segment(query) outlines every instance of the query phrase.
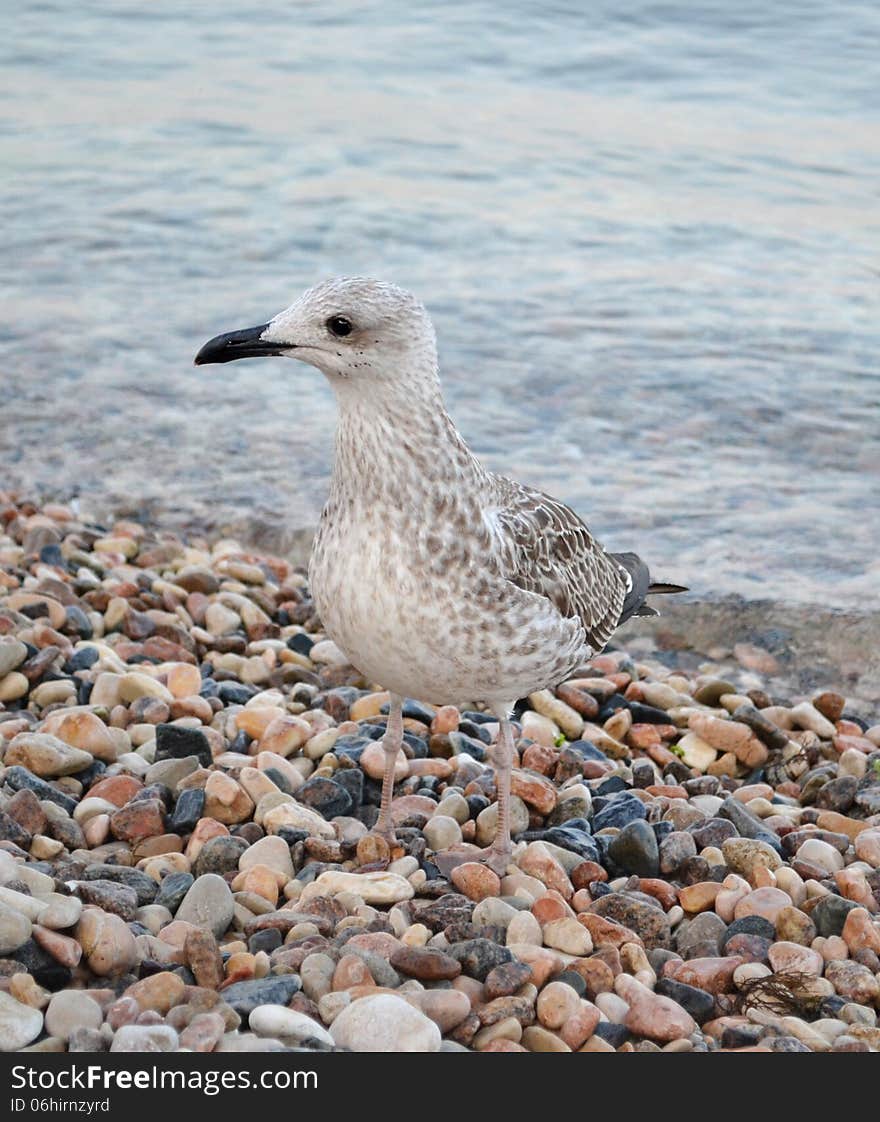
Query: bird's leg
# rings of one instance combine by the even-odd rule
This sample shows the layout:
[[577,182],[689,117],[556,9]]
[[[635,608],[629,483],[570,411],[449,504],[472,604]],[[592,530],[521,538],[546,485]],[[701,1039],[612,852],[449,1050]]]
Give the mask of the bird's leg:
[[397,843],[391,817],[391,804],[393,793],[395,768],[403,740],[402,697],[391,692],[390,696],[389,711],[383,742],[385,760],[379,816],[373,831],[381,836],[392,846]]
[[505,874],[511,857],[512,847],[510,828],[510,792],[514,745],[513,729],[509,718],[508,709],[499,712],[500,725],[499,732],[492,754],[492,760],[495,769],[498,812],[495,837],[490,847],[484,850],[480,860],[500,876]]

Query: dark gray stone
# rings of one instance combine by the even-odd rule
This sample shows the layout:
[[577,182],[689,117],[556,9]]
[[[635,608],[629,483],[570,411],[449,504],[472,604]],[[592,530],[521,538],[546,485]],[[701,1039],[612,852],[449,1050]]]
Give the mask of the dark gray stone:
[[85,904],[93,904],[110,913],[118,915],[127,922],[135,921],[138,904],[138,896],[134,888],[115,881],[104,879],[77,882],[75,892]]
[[856,795],[859,783],[856,777],[848,775],[842,775],[825,783],[816,796],[815,804],[817,808],[828,809],[845,814],[852,805]]
[[834,935],[841,935],[848,913],[860,905],[855,902],[833,894],[821,898],[810,914],[819,936],[828,937]]
[[656,993],[670,998],[689,1013],[698,1024],[702,1024],[714,1016],[715,1008],[715,1001],[714,996],[698,988],[667,978],[661,978],[657,983],[655,989]]
[[14,791],[29,789],[40,799],[46,799],[54,803],[72,815],[77,805],[77,800],[63,793],[48,783],[36,776],[27,769],[20,765],[14,765],[6,770],[4,776],[4,782]]
[[244,839],[232,836],[217,836],[209,839],[201,849],[194,863],[193,871],[197,877],[209,873],[222,874],[238,870],[239,859],[244,851],[248,848],[248,843]]
[[[683,922],[676,928],[676,948],[683,957],[713,957],[720,954],[720,942],[726,931],[726,924],[716,913],[707,911],[699,914],[692,919]],[[699,954],[693,953],[699,949]]]
[[172,814],[168,822],[168,831],[182,835],[192,832],[199,820],[203,816],[206,799],[205,790],[197,788],[183,789],[179,795]]
[[230,1006],[245,1020],[258,1005],[271,1004],[287,1005],[290,1000],[301,988],[300,977],[294,973],[282,975],[271,975],[262,979],[245,981],[236,983],[223,990],[222,995],[224,1001]]
[[182,901],[195,879],[191,873],[185,872],[177,872],[166,875],[162,880],[159,886],[159,890],[154,902],[166,908],[174,915]]
[[313,809],[329,820],[338,816],[350,815],[354,805],[350,794],[342,785],[328,778],[322,777],[313,777],[295,792],[296,800]]
[[627,793],[622,793],[616,797],[610,798],[607,803],[594,813],[592,824],[593,832],[609,827],[622,828],[632,822],[641,819],[645,819],[647,815],[646,806],[638,798]]
[[580,856],[585,860],[590,860],[598,863],[600,859],[599,849],[595,840],[591,835],[585,820],[574,819],[558,826],[554,826],[543,833],[542,839]]
[[756,935],[772,941],[776,939],[775,926],[762,916],[752,915],[731,921],[718,943],[722,952],[728,941],[734,936],[739,934]]
[[203,732],[197,729],[167,723],[157,725],[155,761],[171,758],[183,758],[189,756],[196,756],[202,766],[209,768],[213,760],[209,741]]
[[740,836],[764,841],[782,855],[781,840],[776,834],[764,827],[760,820],[751,815],[744,805],[730,795],[724,802],[718,812],[718,817],[729,819],[735,826]]
[[85,868],[80,879],[89,881],[100,880],[107,880],[126,885],[134,889],[137,895],[137,902],[139,907],[153,902],[158,892],[158,884],[153,878],[137,869],[123,866],[96,864]]
[[26,829],[14,818],[4,811],[0,810],[0,841],[10,842],[27,852],[31,844],[32,834]]
[[447,953],[461,963],[464,974],[483,982],[491,970],[502,963],[511,961],[513,956],[510,950],[484,938],[476,938],[455,944],[448,948]]
[[661,873],[665,876],[673,876],[686,859],[697,856],[697,846],[692,834],[685,831],[674,831],[661,841],[659,847],[659,860]]
[[608,854],[615,864],[625,872],[638,876],[652,878],[659,874],[659,852],[657,840],[652,828],[644,819],[638,819],[629,823],[608,844]]
[[710,846],[721,848],[722,842],[730,838],[738,836],[737,828],[733,822],[726,818],[715,817],[694,824],[688,828],[688,832],[693,836],[698,851]]

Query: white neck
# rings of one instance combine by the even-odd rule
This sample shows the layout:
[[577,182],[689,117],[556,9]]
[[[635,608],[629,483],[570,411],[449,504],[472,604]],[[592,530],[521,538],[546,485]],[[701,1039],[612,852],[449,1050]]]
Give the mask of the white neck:
[[444,406],[435,364],[411,377],[365,381],[333,379],[339,410],[330,498],[357,496],[360,501],[401,502],[400,488],[409,486],[423,490],[457,481],[475,481],[485,477],[485,471],[467,447]]

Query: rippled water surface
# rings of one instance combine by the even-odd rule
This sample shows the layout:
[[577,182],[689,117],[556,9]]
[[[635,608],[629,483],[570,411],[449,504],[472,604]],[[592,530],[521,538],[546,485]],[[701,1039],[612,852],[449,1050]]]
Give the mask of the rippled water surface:
[[880,585],[880,99],[878,95],[880,12],[874,3],[520,3],[282,3],[84,3],[23,3],[0,46],[3,239],[0,389],[0,461],[5,479],[63,497],[78,491],[93,511],[164,512],[174,523],[236,529],[271,543],[315,522],[328,478],[333,398],[317,371],[281,359],[194,370],[191,357],[207,336],[267,319],[316,279],[338,273],[371,273],[416,289],[437,322],[449,407],[473,446],[495,467],[553,491],[574,505],[609,546],[638,548],[660,573],[686,580],[703,597],[730,592],[835,607],[877,602]]

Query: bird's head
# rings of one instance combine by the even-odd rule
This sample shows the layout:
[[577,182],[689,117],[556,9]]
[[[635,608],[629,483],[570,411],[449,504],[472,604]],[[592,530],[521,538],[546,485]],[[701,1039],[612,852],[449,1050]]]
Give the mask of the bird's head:
[[194,360],[196,365],[223,363],[242,358],[274,356],[291,357],[317,367],[336,385],[374,384],[393,381],[436,369],[436,345],[433,327],[424,307],[409,293],[389,283],[366,278],[348,277],[325,281],[310,289],[267,323],[215,336],[201,348]]

